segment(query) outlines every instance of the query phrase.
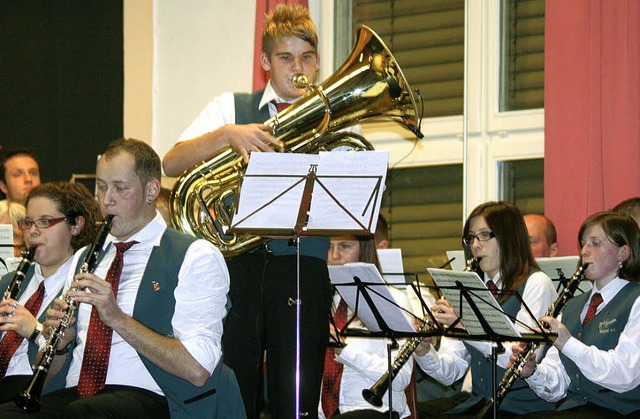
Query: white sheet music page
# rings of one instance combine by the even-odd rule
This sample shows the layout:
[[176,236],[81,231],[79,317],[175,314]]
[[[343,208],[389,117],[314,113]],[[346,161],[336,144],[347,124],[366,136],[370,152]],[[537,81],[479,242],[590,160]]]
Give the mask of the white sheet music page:
[[[304,187],[304,176],[308,174],[312,164],[318,164],[319,155],[292,153],[252,153],[241,187],[239,204],[237,212],[233,217],[232,227],[243,228],[254,228],[293,229],[296,222]],[[296,186],[289,190],[296,182],[300,182]]]
[[461,319],[468,333],[473,336],[483,335],[487,333],[482,326],[480,321],[472,309],[466,298],[460,298],[461,292],[458,284],[467,289],[478,309],[493,331],[498,335],[516,338],[521,336],[514,324],[504,313],[501,307],[489,291],[484,283],[475,272],[463,272],[434,268],[426,268],[434,281]]
[[406,286],[401,249],[376,249],[379,265],[380,265],[384,280],[388,283],[398,288],[404,289]]
[[386,285],[374,264],[358,262],[337,266],[328,266],[330,279],[347,304],[351,308],[370,331],[375,332],[381,332],[379,324],[371,308],[355,284],[354,276],[359,278],[362,283],[362,287],[368,294],[387,325],[394,332],[415,332],[409,313],[405,312],[401,307],[410,308],[408,297],[402,292]]
[[[335,152],[321,152],[317,173],[318,179],[330,193],[324,190],[321,186],[315,184],[308,223],[308,228],[315,230],[361,230],[362,228],[351,216],[355,217],[362,225],[368,228],[371,232],[375,231],[385,182],[389,156],[389,151],[339,151]],[[345,209],[341,208],[338,203],[342,205]]]

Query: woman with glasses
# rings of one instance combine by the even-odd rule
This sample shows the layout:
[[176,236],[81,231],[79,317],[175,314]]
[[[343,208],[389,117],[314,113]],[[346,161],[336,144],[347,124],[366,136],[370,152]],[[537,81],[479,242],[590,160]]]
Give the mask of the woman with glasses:
[[[559,403],[558,411],[551,414],[545,413],[545,418],[558,416],[587,418],[640,417],[640,260],[640,232],[635,221],[629,215],[612,212],[600,212],[589,217],[581,226],[578,236],[583,264],[588,264],[585,273],[586,278],[594,282],[592,291],[575,297],[569,301],[560,319],[545,316],[541,319],[549,324],[551,332],[559,334],[553,346],[537,366],[533,358],[528,360],[521,373],[530,387],[543,399]],[[514,346],[513,361],[521,351],[520,346]]]
[[[509,318],[513,319],[520,332],[531,332],[530,327],[536,327],[535,319],[543,316],[557,296],[554,285],[548,276],[540,270],[531,251],[526,227],[521,213],[516,206],[507,202],[487,202],[476,207],[468,217],[463,230],[463,245],[469,248],[474,257],[480,260],[481,278]],[[493,343],[488,341],[458,340],[442,338],[440,348],[435,350],[429,337],[424,337],[413,355],[422,370],[446,386],[463,377],[470,367],[472,376],[472,393],[462,393],[449,399],[434,400],[420,403],[420,417],[428,417],[443,414],[474,414],[491,398],[493,389],[492,382],[493,366],[491,360]],[[552,410],[554,406],[538,398],[522,381],[518,379],[500,406],[499,415],[511,416],[533,411]],[[437,320],[444,325],[451,325],[458,317],[447,300],[439,300],[432,310]],[[497,362],[496,384],[501,380],[510,357],[510,351],[498,355]],[[505,348],[510,348],[512,344],[504,343]]]
[[[36,247],[34,261],[21,285],[17,299],[5,299],[0,304],[0,402],[12,401],[28,384],[33,373],[32,366],[39,347],[45,340],[42,333],[46,309],[61,292],[72,265],[72,257],[77,250],[93,241],[98,231],[97,221],[101,219],[100,212],[97,202],[84,185],[65,182],[55,182],[38,185],[29,193],[26,205],[26,217],[18,222],[24,233],[24,237],[27,247]],[[13,271],[0,279],[0,291],[5,292],[14,277]]]

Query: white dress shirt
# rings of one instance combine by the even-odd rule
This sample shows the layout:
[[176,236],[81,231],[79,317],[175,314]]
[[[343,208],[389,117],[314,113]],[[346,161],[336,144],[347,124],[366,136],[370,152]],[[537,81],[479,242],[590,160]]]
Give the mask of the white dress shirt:
[[[336,360],[344,365],[340,386],[339,405],[340,412],[344,413],[355,410],[370,409],[381,411],[388,411],[388,393],[382,397],[383,406],[378,408],[367,402],[362,395],[362,390],[371,388],[382,376],[388,369],[387,339],[366,337],[347,336],[345,345]],[[394,411],[398,411],[402,418],[410,415],[404,391],[410,382],[413,369],[413,360],[410,358],[401,369],[393,381],[392,403]],[[406,293],[393,287],[389,287],[394,297],[401,307],[410,311],[411,307]],[[357,318],[349,324],[348,328],[363,329],[366,328]],[[334,312],[340,300],[340,294],[335,294],[332,312]],[[319,418],[325,418],[322,408],[322,401],[320,401],[319,412]],[[397,357],[398,349],[391,352],[392,361]],[[347,318],[351,318],[354,314],[349,308]],[[405,340],[398,340],[398,345],[402,346]]]
[[[601,386],[616,392],[623,392],[631,390],[640,385],[640,297],[634,303],[631,309],[628,321],[621,333],[616,348],[607,351],[599,350],[595,345],[587,346],[575,337],[571,337],[565,344],[562,350],[563,354],[573,361],[587,379]],[[552,347],[531,377],[526,380],[532,390],[539,396],[545,400],[553,402],[560,400],[566,395],[570,383],[570,379],[560,359],[557,348]],[[594,286],[591,295],[598,292],[603,296],[603,301],[598,307],[596,313],[601,312],[615,296],[629,281],[617,277],[600,290]],[[584,318],[591,298],[589,298],[581,313],[581,322]]]
[[[189,353],[206,369],[211,373],[222,357],[221,338],[223,330],[222,320],[226,313],[225,305],[229,286],[229,274],[222,254],[211,243],[204,240],[196,240],[188,249],[178,274],[178,284],[174,291],[176,303],[172,320],[173,336],[179,339]],[[161,215],[157,212],[153,220],[127,241],[135,240],[139,242],[125,252],[123,268],[117,295],[117,304],[126,315],[132,316],[139,286],[153,248],[159,245],[163,234],[167,227]],[[159,394],[163,394],[159,387],[143,364],[137,352],[114,331],[106,380],[106,384],[127,385],[146,389]],[[78,311],[76,346],[73,353],[73,359],[67,378],[67,387],[75,386],[78,382],[92,306],[88,304],[80,304]],[[115,256],[115,246],[110,244],[116,240],[110,234],[105,243],[107,252],[94,273],[104,279]],[[81,251],[76,254],[75,259],[79,258]]]
[[[418,364],[423,371],[445,385],[450,385],[464,376],[470,364],[471,357],[463,341],[450,338],[443,337],[438,351],[432,346],[429,352],[423,356],[414,356]],[[522,298],[531,311],[535,318],[531,317],[525,308],[521,307],[516,316],[516,327],[522,332],[531,332],[526,326],[532,327],[536,326],[535,320],[543,316],[557,297],[554,285],[549,277],[543,271],[538,271],[531,274],[527,280]],[[489,358],[492,353],[493,342],[479,341],[469,341],[468,343],[473,346]],[[498,355],[497,363],[501,368],[506,368],[511,354],[511,346],[517,342],[507,342],[503,344],[506,349],[504,353]],[[502,281],[499,272],[492,280],[500,290],[503,286]],[[484,282],[487,282],[490,278],[485,274]],[[542,352],[542,347],[537,350]]]
[[[36,318],[43,314],[59,293],[65,283],[71,264],[73,258],[69,258],[66,262],[57,269],[55,273],[45,279],[42,274],[41,266],[35,262],[34,276],[32,277],[18,301],[19,304],[24,305],[37,290],[41,282],[45,280],[45,295],[41,306],[36,316]],[[8,366],[6,376],[15,375],[32,375],[33,371],[28,356],[28,339],[25,338],[15,352]]]

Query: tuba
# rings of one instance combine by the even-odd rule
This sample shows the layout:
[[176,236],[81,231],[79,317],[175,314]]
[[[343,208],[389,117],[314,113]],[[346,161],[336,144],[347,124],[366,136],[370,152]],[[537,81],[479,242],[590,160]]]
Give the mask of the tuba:
[[[420,118],[412,91],[393,56],[382,40],[370,28],[363,26],[359,31],[354,49],[345,62],[337,71],[319,86],[309,83],[304,75],[294,75],[293,83],[299,88],[306,88],[307,92],[290,107],[282,111],[265,122],[273,136],[283,142],[285,152],[312,153],[343,147],[361,150],[370,150],[374,148],[361,136],[353,133],[337,132],[362,121],[383,117],[395,120],[413,132],[419,138],[423,138],[419,126]],[[247,234],[235,234],[228,232],[235,204],[230,204],[238,194],[246,166],[241,156],[228,147],[209,160],[197,165],[180,176],[173,188],[170,200],[170,211],[173,226],[182,232],[211,241],[218,247],[225,257],[231,257],[245,252],[260,245],[265,239]]]

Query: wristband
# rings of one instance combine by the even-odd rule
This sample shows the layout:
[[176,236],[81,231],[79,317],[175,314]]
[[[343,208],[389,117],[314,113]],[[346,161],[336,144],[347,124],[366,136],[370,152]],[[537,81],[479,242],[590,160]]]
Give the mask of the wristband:
[[42,332],[43,330],[43,326],[41,323],[37,322],[34,330],[30,337],[27,339],[31,342],[35,343],[38,337]]

